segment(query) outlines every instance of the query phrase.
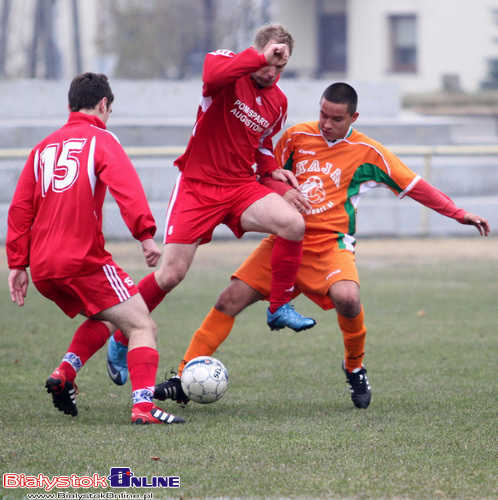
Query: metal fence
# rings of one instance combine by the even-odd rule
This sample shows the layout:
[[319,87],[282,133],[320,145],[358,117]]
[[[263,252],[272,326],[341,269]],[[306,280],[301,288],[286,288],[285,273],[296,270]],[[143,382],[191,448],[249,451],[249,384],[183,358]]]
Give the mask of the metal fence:
[[[396,154],[414,171],[453,199],[457,206],[486,217],[494,228],[498,228],[498,145],[479,146],[398,146],[389,148]],[[424,236],[441,237],[473,234],[469,228],[429,210],[407,197],[399,201],[388,189],[375,189],[362,197],[358,209],[358,219],[357,236],[362,237],[411,237]],[[178,173],[172,162],[184,151],[184,147],[137,147],[126,149],[134,164],[141,179],[158,226],[158,241],[163,235],[167,204]],[[0,151],[0,242],[5,243],[7,211],[21,170],[29,153],[27,149],[5,149]],[[109,195],[104,206],[104,233],[108,240],[130,239],[129,232],[122,221],[117,206]],[[217,238],[233,238],[227,227],[221,226],[214,232]]]

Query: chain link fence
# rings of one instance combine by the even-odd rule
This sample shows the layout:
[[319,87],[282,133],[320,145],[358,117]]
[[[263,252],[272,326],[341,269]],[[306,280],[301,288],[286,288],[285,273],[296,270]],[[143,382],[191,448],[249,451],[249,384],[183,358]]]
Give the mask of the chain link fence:
[[[494,231],[498,226],[498,146],[458,146],[406,147],[398,146],[391,148],[409,167],[429,182],[452,198],[456,205],[468,211],[479,214],[489,220]],[[407,197],[399,201],[388,189],[376,189],[365,194],[359,203],[357,237],[443,237],[473,234],[471,228],[461,225],[426,208]],[[184,147],[128,148],[127,150],[141,179],[158,226],[157,241],[162,240],[167,206],[178,172],[173,163],[176,157],[183,152]],[[0,150],[0,243],[5,243],[7,228],[7,212],[19,175],[29,151],[24,149]],[[104,207],[104,230],[107,240],[125,240],[131,237],[119,214],[119,209],[109,194]],[[234,238],[231,232],[223,225],[215,231],[215,238]]]

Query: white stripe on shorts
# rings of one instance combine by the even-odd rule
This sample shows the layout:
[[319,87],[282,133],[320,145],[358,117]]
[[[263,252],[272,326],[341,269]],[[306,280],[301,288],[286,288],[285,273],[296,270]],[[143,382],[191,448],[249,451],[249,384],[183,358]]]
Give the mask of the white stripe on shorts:
[[119,276],[117,272],[115,267],[108,264],[102,267],[107,277],[109,282],[119,298],[121,303],[122,302],[130,298],[131,296],[127,288]]
[[168,207],[166,215],[165,228],[164,233],[163,244],[166,244],[167,240],[169,221],[172,210],[178,195],[178,191],[179,189],[182,176],[182,172],[179,172],[177,179],[175,183],[174,189],[170,197],[170,201]]

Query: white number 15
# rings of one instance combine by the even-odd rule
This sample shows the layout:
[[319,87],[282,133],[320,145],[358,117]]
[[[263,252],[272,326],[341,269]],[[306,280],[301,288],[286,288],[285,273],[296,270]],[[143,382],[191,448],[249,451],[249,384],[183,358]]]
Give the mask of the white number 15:
[[40,155],[40,164],[43,176],[42,189],[42,196],[45,196],[47,192],[51,187],[54,192],[62,192],[70,188],[78,178],[80,163],[77,155],[83,150],[86,139],[71,139],[62,143],[62,151],[57,161],[57,155],[61,145],[59,144],[53,144],[46,146]]

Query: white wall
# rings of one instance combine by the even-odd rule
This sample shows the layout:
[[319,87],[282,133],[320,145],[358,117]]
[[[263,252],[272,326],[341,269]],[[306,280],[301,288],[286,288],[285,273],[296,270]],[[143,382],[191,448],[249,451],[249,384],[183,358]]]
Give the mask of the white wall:
[[[487,75],[487,65],[490,58],[498,58],[498,26],[493,18],[492,9],[498,9],[498,0],[347,0],[348,28],[348,71],[342,78],[356,81],[379,82],[393,82],[400,86],[401,92],[435,92],[442,89],[444,75],[458,75],[462,91],[476,92]],[[285,24],[296,39],[296,48],[287,68],[291,71],[296,71],[300,77],[315,76],[318,62],[317,0],[275,0],[276,20]],[[419,51],[418,56],[419,68],[416,74],[390,73],[388,17],[397,14],[416,14],[418,18]]]
[[[498,37],[498,26],[493,23],[492,8],[498,9],[498,0],[475,0],[471,2],[450,0],[368,0],[350,0],[349,9],[350,30],[349,65],[349,77],[356,79],[395,81],[399,83],[403,92],[439,91],[442,87],[443,74],[455,74],[459,76],[462,89],[470,92],[478,90],[487,73],[487,60],[492,57],[498,57],[498,45],[495,41]],[[419,54],[418,52],[419,70],[416,74],[390,74],[389,69],[389,31],[387,21],[389,16],[397,14],[416,14],[418,18]]]

